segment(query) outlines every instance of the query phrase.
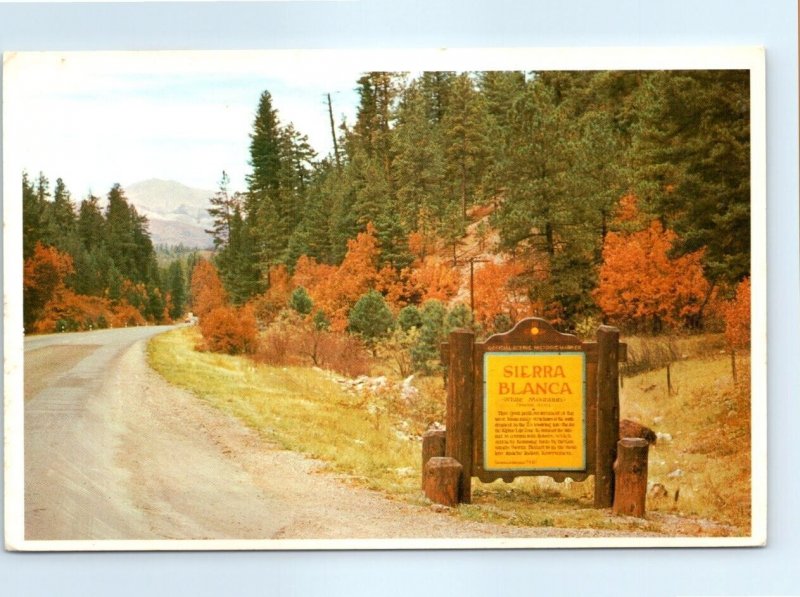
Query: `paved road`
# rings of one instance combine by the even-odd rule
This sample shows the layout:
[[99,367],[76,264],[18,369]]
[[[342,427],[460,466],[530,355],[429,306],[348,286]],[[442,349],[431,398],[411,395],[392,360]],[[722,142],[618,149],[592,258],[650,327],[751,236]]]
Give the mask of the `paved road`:
[[122,409],[127,407],[123,388],[136,384],[119,365],[124,356],[133,347],[169,327],[139,327],[100,331],[28,337],[25,341],[25,507],[26,539],[76,539],[137,537],[140,522],[125,490],[125,473],[115,465],[115,458],[125,430]]

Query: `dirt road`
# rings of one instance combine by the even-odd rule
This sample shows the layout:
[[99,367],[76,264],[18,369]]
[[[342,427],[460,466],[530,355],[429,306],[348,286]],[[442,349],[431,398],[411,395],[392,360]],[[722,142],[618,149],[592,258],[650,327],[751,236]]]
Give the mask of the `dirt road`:
[[266,445],[254,432],[190,394],[168,384],[146,365],[146,340],[164,328],[138,328],[26,339],[25,468],[25,532],[27,540],[152,539],[207,539],[493,537],[597,536],[597,531],[510,527],[468,522],[424,508],[393,501],[378,493],[350,486],[330,474],[319,472],[320,464],[296,454]]

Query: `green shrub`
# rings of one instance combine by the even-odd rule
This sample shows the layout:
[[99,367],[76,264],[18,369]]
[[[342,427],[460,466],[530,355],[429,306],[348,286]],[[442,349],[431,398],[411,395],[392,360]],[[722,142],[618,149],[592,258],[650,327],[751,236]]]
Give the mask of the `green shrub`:
[[473,328],[473,319],[471,311],[465,304],[459,303],[448,312],[445,322],[445,335],[449,334],[453,329],[462,328]]
[[409,305],[401,309],[398,314],[397,321],[398,326],[404,331],[408,331],[412,328],[421,328],[422,323],[420,311],[415,305]]
[[429,300],[424,303],[420,312],[421,324],[419,338],[416,344],[412,347],[411,352],[414,369],[423,373],[430,374],[440,369],[440,344],[445,340],[445,320],[447,312],[443,304],[436,300]]
[[330,329],[330,321],[324,311],[318,310],[315,314],[313,318],[313,325],[316,330],[322,331],[326,331]]
[[359,299],[350,312],[348,320],[348,330],[361,336],[368,345],[374,347],[375,341],[387,335],[394,325],[394,319],[382,295],[374,290],[370,290]]
[[312,312],[313,306],[313,301],[304,287],[301,286],[295,289],[290,296],[289,306],[298,313],[302,315],[308,315]]

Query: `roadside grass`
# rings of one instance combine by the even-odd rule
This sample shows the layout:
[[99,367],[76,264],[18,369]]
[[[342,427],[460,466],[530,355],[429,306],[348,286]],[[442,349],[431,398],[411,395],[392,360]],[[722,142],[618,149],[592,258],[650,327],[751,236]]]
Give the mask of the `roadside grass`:
[[184,328],[155,337],[147,346],[150,365],[171,383],[188,390],[224,412],[239,418],[265,438],[281,447],[324,461],[333,471],[344,473],[359,484],[397,496],[419,496],[421,448],[419,442],[411,441],[393,427],[384,406],[372,403],[365,397],[346,392],[322,372],[306,367],[278,367],[256,364],[246,358],[194,351],[200,333],[194,328]]
[[[510,525],[676,534],[675,516],[708,519],[717,525],[680,523],[680,534],[745,535],[750,533],[750,399],[747,357],[739,357],[740,383],[732,383],[729,356],[707,348],[709,340],[698,339],[695,356],[671,364],[672,394],[667,393],[665,368],[657,369],[626,378],[621,393],[621,417],[636,420],[663,434],[649,454],[650,485],[661,484],[667,495],[648,495],[648,520],[609,516],[608,511],[593,509],[593,481],[557,483],[546,477],[522,477],[509,484],[497,481],[488,485],[473,479],[473,502],[451,510],[451,514],[465,519]],[[184,328],[153,338],[148,348],[151,365],[171,383],[187,389],[223,411],[237,417],[276,445],[324,461],[330,470],[342,473],[349,482],[384,492],[391,497],[422,505],[428,503],[421,491],[421,433],[432,420],[443,422],[445,396],[440,377],[414,379],[420,394],[412,403],[389,391],[355,393],[344,390],[328,373],[313,368],[256,364],[250,359],[195,351],[198,332],[192,328]]]

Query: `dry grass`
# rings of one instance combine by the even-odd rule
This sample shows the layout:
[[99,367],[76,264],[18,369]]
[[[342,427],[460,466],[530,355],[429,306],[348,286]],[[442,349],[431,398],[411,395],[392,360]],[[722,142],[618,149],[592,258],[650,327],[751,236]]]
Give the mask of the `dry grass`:
[[727,354],[714,357],[677,362],[671,366],[673,393],[668,395],[665,370],[661,369],[634,377],[626,382],[621,394],[621,415],[649,426],[662,436],[650,451],[649,480],[663,485],[669,495],[658,498],[651,496],[648,502],[649,510],[695,515],[716,520],[734,526],[744,534],[750,532],[750,453],[750,407],[749,358],[740,356],[737,366],[740,373],[738,383],[733,383],[730,358]]
[[149,345],[149,359],[152,366],[171,383],[189,390],[219,409],[238,417],[268,440],[281,446],[327,462],[332,470],[345,473],[369,487],[398,495],[416,494],[419,484],[420,445],[393,427],[385,407],[368,403],[361,397],[346,392],[322,372],[304,367],[258,365],[247,358],[196,352],[197,332],[192,328],[184,328],[155,338]]
[[[453,513],[464,518],[519,525],[669,534],[746,535],[750,530],[750,405],[749,379],[732,384],[729,356],[706,349],[713,341],[696,339],[694,353],[707,356],[682,360],[671,364],[673,393],[667,394],[665,369],[658,369],[627,378],[621,393],[621,416],[642,422],[663,435],[650,452],[649,478],[652,484],[662,484],[668,495],[648,497],[648,520],[609,516],[607,511],[593,509],[593,481],[558,484],[546,477],[522,477],[509,484],[473,482],[473,504],[460,506]],[[279,446],[327,461],[331,469],[347,474],[353,481],[414,503],[426,503],[419,488],[421,461],[419,436],[432,421],[443,422],[445,395],[441,377],[414,379],[419,394],[411,400],[402,396],[393,385],[376,392],[353,393],[344,390],[327,373],[306,367],[258,365],[245,358],[194,352],[195,330],[185,328],[153,339],[149,348],[151,364],[172,383],[188,389],[220,409],[238,417]],[[695,517],[719,523],[711,525],[682,517]],[[737,369],[744,372],[749,364],[742,359]]]
[[717,356],[725,352],[726,346],[723,334],[687,335],[658,336],[633,336],[625,337],[624,341],[628,346],[628,355],[627,362],[621,364],[621,374],[626,377],[649,371],[656,370],[676,361]]

